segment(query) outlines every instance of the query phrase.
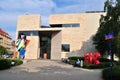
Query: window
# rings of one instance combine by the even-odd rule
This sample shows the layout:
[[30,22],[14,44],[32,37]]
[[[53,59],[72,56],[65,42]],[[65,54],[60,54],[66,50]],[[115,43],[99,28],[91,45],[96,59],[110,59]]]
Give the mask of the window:
[[72,23],[74,24],[55,24],[49,25],[52,27],[80,27],[80,24],[76,23]]
[[80,24],[72,24],[72,27],[80,27]]
[[55,27],[62,27],[62,24],[52,24],[49,26],[54,28]]
[[38,35],[38,31],[19,31],[19,34],[22,33],[26,35],[27,36],[37,36]]
[[70,24],[62,24],[62,27],[72,27],[72,25]]
[[80,24],[62,24],[62,27],[80,27]]
[[42,36],[41,41],[47,41],[49,39],[47,37],[43,37]]
[[65,52],[69,52],[70,50],[70,45],[68,44],[62,44],[62,51]]

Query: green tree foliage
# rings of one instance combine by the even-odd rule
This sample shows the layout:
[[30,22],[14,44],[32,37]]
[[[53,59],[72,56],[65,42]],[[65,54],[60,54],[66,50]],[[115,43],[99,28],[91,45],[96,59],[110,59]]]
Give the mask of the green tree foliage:
[[8,52],[6,48],[0,45],[0,55],[4,54],[8,54]]
[[116,44],[117,51],[115,51],[119,54],[115,54],[120,58],[120,33],[119,31],[118,36],[116,36],[115,41],[116,39],[116,43],[117,45]]
[[[112,46],[112,51],[113,55],[114,53],[118,55],[120,55],[120,0],[117,0],[113,2],[113,0],[108,0],[105,2],[104,9],[106,13],[105,17],[104,15],[101,15],[100,21],[100,25],[97,32],[93,38],[94,44],[96,45],[96,49],[102,53],[100,54],[104,54],[105,52],[109,52],[109,42],[105,40],[105,35],[109,33],[114,33],[115,38],[111,40]],[[113,59],[113,56],[112,57]]]

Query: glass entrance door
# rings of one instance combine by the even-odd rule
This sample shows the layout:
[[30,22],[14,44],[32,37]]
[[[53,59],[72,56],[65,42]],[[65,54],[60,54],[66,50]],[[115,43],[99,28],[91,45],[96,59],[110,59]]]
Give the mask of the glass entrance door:
[[50,59],[51,53],[51,36],[49,35],[50,36],[47,35],[43,35],[45,36],[40,36],[40,57],[43,59]]

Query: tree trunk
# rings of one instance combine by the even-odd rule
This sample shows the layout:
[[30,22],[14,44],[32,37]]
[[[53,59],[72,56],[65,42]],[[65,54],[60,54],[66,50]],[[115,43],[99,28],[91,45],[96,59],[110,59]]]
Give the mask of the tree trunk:
[[112,53],[111,56],[112,61],[114,61],[114,53]]

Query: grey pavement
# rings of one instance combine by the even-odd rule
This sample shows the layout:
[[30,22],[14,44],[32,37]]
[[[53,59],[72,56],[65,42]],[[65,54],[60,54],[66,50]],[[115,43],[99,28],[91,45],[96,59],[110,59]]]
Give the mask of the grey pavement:
[[71,65],[63,63],[60,61],[44,60],[27,60],[29,61],[24,61],[25,63],[19,66],[13,67],[10,69],[0,71],[0,80],[102,80],[101,77],[101,70],[91,70],[85,69],[74,67]]

